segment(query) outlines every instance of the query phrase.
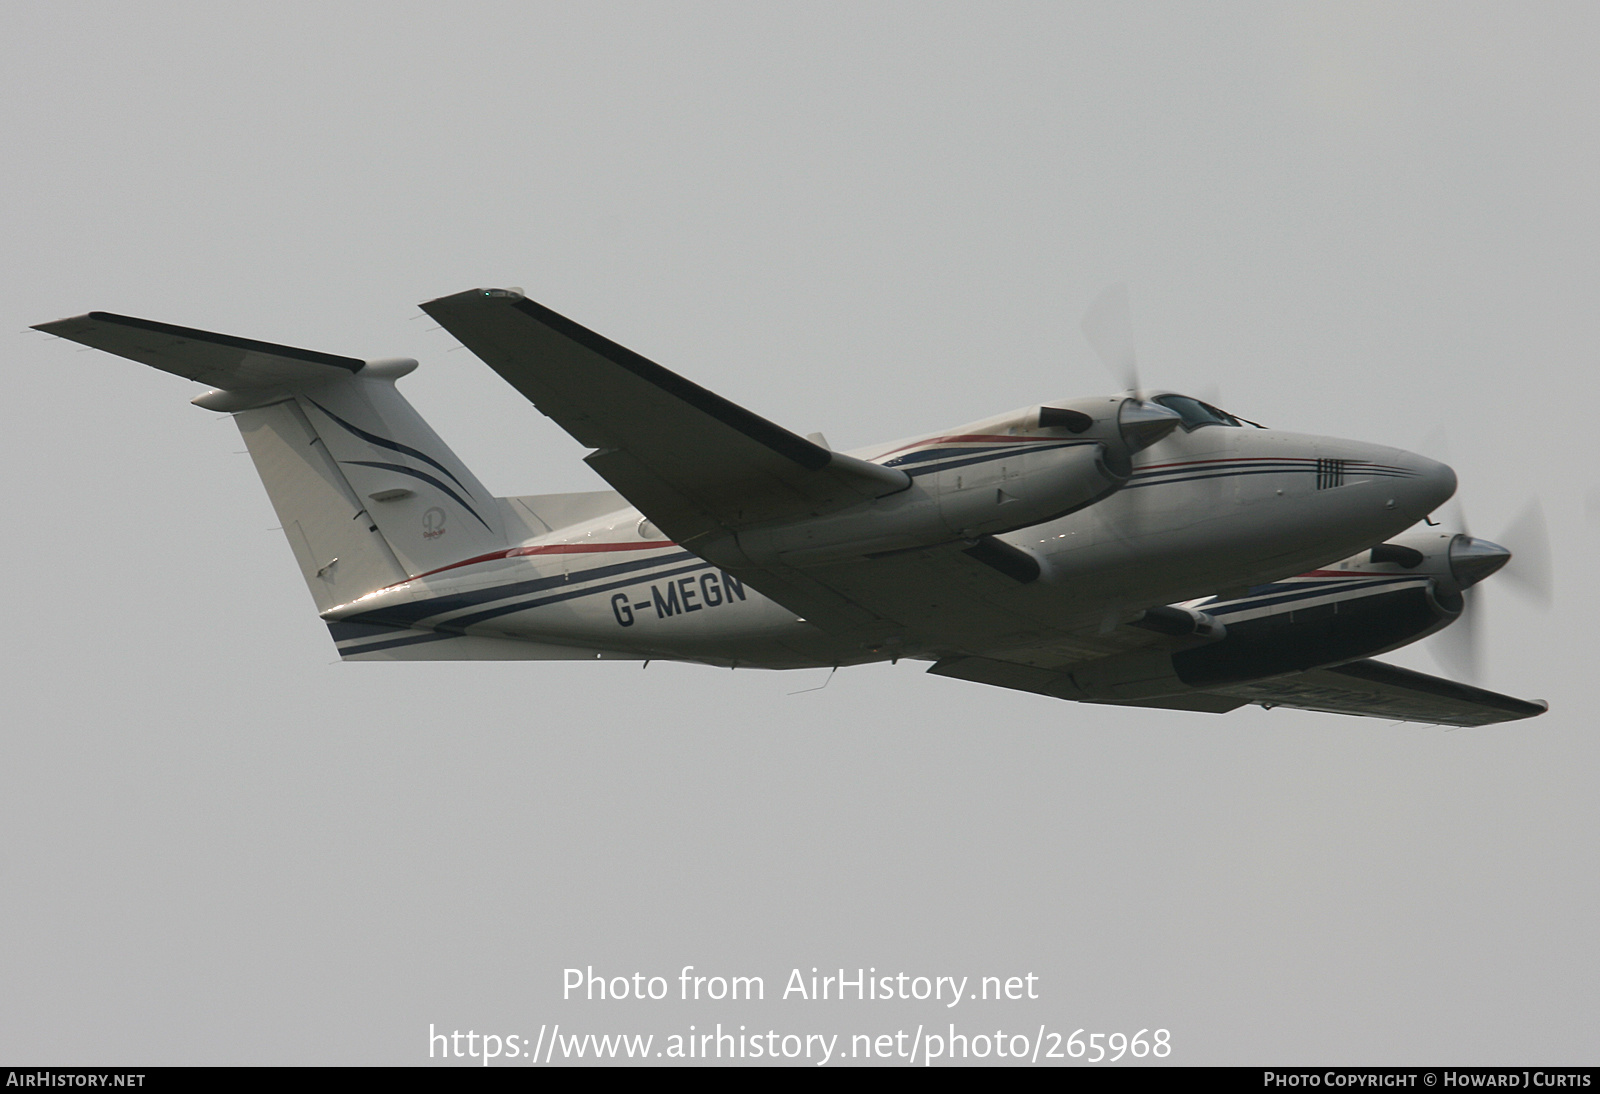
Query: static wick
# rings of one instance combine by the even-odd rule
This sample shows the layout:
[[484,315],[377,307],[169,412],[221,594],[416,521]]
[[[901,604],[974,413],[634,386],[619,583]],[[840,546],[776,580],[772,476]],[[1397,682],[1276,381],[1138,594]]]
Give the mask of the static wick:
[[797,691],[789,693],[790,696],[806,693],[823,690],[831,680],[839,667],[835,665],[831,669],[823,684],[813,688],[801,689]]

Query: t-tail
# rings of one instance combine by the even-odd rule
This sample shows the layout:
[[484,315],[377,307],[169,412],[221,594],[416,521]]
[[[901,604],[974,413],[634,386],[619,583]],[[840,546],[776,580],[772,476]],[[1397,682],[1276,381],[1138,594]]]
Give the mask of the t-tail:
[[87,315],[39,325],[37,329],[213,386],[192,401],[203,408],[233,414],[319,612],[453,563],[502,550],[540,528],[507,528],[517,512],[487,491],[397,390],[394,382],[417,367],[414,359],[361,360],[100,312]]

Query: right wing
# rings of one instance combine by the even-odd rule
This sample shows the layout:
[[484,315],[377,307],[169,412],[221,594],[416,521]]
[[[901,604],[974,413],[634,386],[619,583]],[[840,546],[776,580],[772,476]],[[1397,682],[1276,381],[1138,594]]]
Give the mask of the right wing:
[[668,535],[691,549],[699,536],[737,531],[753,524],[815,516],[907,489],[911,479],[903,472],[836,453],[767,420],[511,290],[470,290],[423,304],[422,309],[580,442],[596,449],[585,461]]
[[[1223,713],[1252,702],[1269,709],[1278,706],[1340,714],[1466,727],[1487,725],[1537,716],[1549,708],[1543,701],[1527,701],[1369,659],[1334,667],[1315,669],[1286,676],[1142,700],[1127,700],[1104,704]],[[1083,694],[1072,681],[1070,665],[1046,668],[984,657],[955,657],[940,661],[928,670],[936,674],[1059,698],[1080,699]]]

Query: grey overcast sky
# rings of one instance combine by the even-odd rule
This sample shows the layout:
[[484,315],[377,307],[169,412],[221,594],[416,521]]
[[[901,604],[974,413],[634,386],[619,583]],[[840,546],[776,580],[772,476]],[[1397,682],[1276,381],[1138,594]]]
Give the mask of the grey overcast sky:
[[[1594,619],[1587,602],[1600,493],[1593,452],[1600,209],[1600,8],[1592,4],[682,3],[15,3],[0,18],[8,365],[3,427],[6,561],[12,583],[0,813],[0,1063],[426,1063],[429,1026],[534,1038],[540,1027],[666,1035],[723,1024],[790,1032],[1169,1030],[1176,1063],[1596,1063],[1600,1050]],[[1552,703],[1544,718],[1462,732],[1253,707],[1224,717],[1083,707],[923,675],[915,663],[822,674],[732,673],[661,663],[338,665],[234,428],[189,404],[195,385],[24,329],[96,308],[363,357],[411,355],[424,364],[401,388],[493,490],[509,494],[598,488],[577,445],[414,309],[417,302],[478,285],[509,285],[774,420],[847,448],[1111,386],[1077,327],[1096,291],[1128,281],[1146,381],[1200,393],[1267,425],[1431,450],[1446,435],[1474,532],[1492,537],[1538,496],[1554,539],[1558,605],[1541,614],[1491,580],[1483,591],[1487,686]],[[1038,999],[985,1005],[781,1000],[791,968],[969,976],[1036,974]],[[766,978],[766,1001],[736,1005],[562,1001],[562,969],[675,977],[681,967]],[[1394,659],[1437,672],[1421,647]]]

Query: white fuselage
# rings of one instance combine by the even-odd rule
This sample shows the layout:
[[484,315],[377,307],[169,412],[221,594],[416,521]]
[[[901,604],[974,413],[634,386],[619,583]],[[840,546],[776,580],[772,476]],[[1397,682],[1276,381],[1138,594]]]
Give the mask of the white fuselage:
[[[1455,474],[1443,465],[1397,449],[1263,429],[1207,425],[1174,433],[1134,456],[1132,478],[1118,491],[1065,516],[1000,534],[999,539],[1036,559],[1040,576],[1009,595],[1026,599],[1029,615],[1050,620],[1065,634],[1102,629],[1155,604],[1169,604],[1291,576],[1352,554],[1405,530],[1453,494]],[[413,577],[323,614],[331,622],[406,621],[425,631],[582,648],[616,656],[780,668],[986,651],[971,648],[960,617],[900,648],[870,649],[837,640],[695,554],[660,537],[636,509],[625,508],[499,552]],[[906,467],[979,466],[1047,437],[1034,410],[852,453],[863,460]],[[348,651],[360,638],[340,642]]]

